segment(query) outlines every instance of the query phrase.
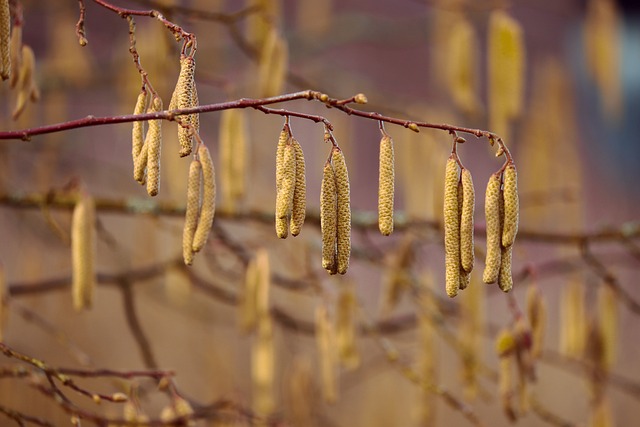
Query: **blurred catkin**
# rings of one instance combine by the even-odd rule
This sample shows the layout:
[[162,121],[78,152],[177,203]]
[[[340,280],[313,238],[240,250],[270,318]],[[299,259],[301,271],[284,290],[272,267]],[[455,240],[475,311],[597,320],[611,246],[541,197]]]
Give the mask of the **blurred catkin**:
[[287,42],[279,33],[278,29],[272,26],[269,31],[259,56],[258,71],[258,92],[261,97],[269,97],[279,95],[282,91],[286,82],[286,76],[288,68],[288,47]]
[[197,226],[200,207],[200,191],[202,166],[199,160],[194,159],[191,163],[189,171],[187,190],[187,201],[185,219],[183,231],[183,258],[186,265],[191,265],[193,261],[193,245],[194,237]]
[[393,141],[389,135],[384,135],[380,142],[379,165],[378,213],[378,223],[380,232],[386,236],[390,235],[393,231],[394,225],[394,152]]
[[78,311],[86,308],[90,308],[92,304],[96,278],[95,265],[96,255],[95,204],[94,199],[89,195],[83,192],[80,196],[74,208],[72,219],[71,241],[72,247],[72,286],[73,306]]
[[221,114],[219,133],[220,181],[222,200],[222,207],[224,211],[235,212],[246,191],[246,177],[248,145],[244,111],[240,109],[226,109]]
[[446,57],[448,70],[447,75],[448,88],[454,102],[459,109],[466,113],[474,114],[478,112],[480,105],[477,94],[478,90],[478,72],[477,68],[479,63],[478,56],[479,49],[477,43],[477,37],[471,24],[466,18],[460,17],[455,22],[450,28],[450,33],[448,37],[448,51]]
[[11,33],[10,44],[10,59],[11,63],[10,70],[11,68],[10,83],[10,88],[15,88],[18,82],[19,74],[19,70],[21,69],[22,61],[22,25],[17,25],[14,23]]
[[327,161],[324,167],[321,188],[321,202],[320,200],[321,218],[322,250],[322,267],[334,275],[337,271],[336,249],[337,227],[337,205],[336,184],[334,171],[331,162]]
[[447,161],[445,171],[444,202],[444,233],[445,255],[445,266],[446,292],[449,297],[454,297],[457,295],[460,283],[460,233],[458,203],[458,182],[459,180],[458,167],[455,157],[452,155]]
[[598,325],[602,337],[603,349],[603,364],[606,370],[611,370],[616,360],[619,330],[618,319],[618,298],[617,293],[611,286],[603,285],[598,288]]
[[336,338],[339,357],[343,366],[348,369],[354,369],[358,367],[360,363],[360,358],[355,339],[357,335],[357,330],[355,310],[357,302],[352,286],[348,285],[342,289],[338,298],[336,310]]
[[198,252],[204,247],[211,229],[215,212],[216,189],[215,176],[215,172],[212,160],[208,148],[202,144],[198,149],[198,154],[202,167],[203,186],[202,203],[199,217],[193,240],[193,252]]
[[350,195],[350,185],[346,161],[343,152],[337,147],[333,147],[333,160],[335,176],[337,200],[337,235],[336,240],[337,248],[336,252],[337,256],[337,272],[341,274],[346,274],[349,264],[351,249],[351,218]]
[[483,275],[483,281],[488,284],[497,282],[500,271],[500,264],[502,256],[501,251],[501,238],[502,232],[500,212],[501,188],[501,181],[500,174],[492,174],[487,185],[485,196],[486,237],[487,245],[485,267]]
[[306,212],[306,175],[304,155],[302,148],[299,143],[295,138],[292,138],[292,144],[295,151],[295,182],[290,223],[290,230],[292,235],[295,236],[299,235],[305,220]]
[[583,280],[580,276],[573,276],[563,288],[562,293],[560,307],[560,352],[566,356],[576,358],[581,358],[584,354],[587,326],[587,317],[585,305],[585,299],[586,293]]
[[316,310],[315,324],[316,330],[316,342],[320,367],[322,390],[322,396],[327,403],[332,403],[336,401],[338,396],[337,377],[338,370],[337,369],[337,349],[335,333],[333,326],[329,319],[327,310],[325,306],[319,306]]
[[527,291],[526,300],[526,308],[527,318],[530,324],[532,337],[531,350],[531,355],[534,360],[538,359],[542,355],[542,351],[544,346],[544,341],[546,326],[546,321],[547,315],[546,310],[546,303],[540,291],[536,285],[530,285]]
[[4,266],[0,262],[0,342],[4,342],[4,329],[5,331],[8,315],[7,307],[8,303],[8,298],[6,278]]

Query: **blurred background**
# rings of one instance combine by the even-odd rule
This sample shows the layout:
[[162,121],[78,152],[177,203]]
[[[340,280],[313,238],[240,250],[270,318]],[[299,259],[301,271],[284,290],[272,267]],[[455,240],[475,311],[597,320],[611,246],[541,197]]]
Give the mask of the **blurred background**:
[[[30,141],[0,139],[0,260],[5,278],[1,341],[18,352],[43,360],[50,366],[95,370],[168,370],[176,372],[168,392],[151,379],[95,377],[76,381],[83,389],[107,395],[118,392],[136,397],[128,409],[157,421],[163,408],[176,406],[176,393],[191,403],[202,425],[390,426],[501,425],[630,426],[640,407],[640,347],[637,343],[640,301],[636,277],[640,264],[639,194],[640,18],[634,1],[334,0],[134,0],[113,0],[115,6],[139,10],[157,9],[170,21],[197,36],[196,79],[200,105],[313,89],[342,100],[363,92],[370,102],[353,107],[402,119],[486,129],[502,135],[519,169],[520,232],[513,250],[514,291],[507,294],[481,280],[485,249],[484,189],[489,176],[503,165],[486,139],[468,135],[457,152],[473,175],[476,193],[476,265],[470,287],[452,300],[445,296],[442,221],[444,169],[452,138],[444,131],[421,129],[420,134],[390,123],[384,126],[395,142],[395,192],[396,230],[391,237],[381,237],[377,227],[378,123],[304,100],[274,106],[325,117],[332,123],[349,168],[353,215],[352,260],[346,276],[329,276],[320,266],[319,198],[323,164],[331,149],[323,141],[323,125],[292,117],[291,129],[305,152],[308,218],[300,236],[279,240],[274,232],[275,150],[284,118],[252,110],[200,114],[200,135],[214,156],[218,190],[216,219],[206,247],[190,268],[182,264],[182,232],[189,159],[178,157],[177,124],[164,122],[160,194],[153,199],[132,179],[131,124],[89,127],[31,137]],[[83,118],[132,114],[142,82],[130,55],[128,22],[93,0],[86,0],[86,46],[80,46],[76,32],[78,1],[11,1],[12,21],[35,56],[34,82],[23,110],[14,118],[22,86],[0,85],[0,133]],[[97,285],[92,309],[76,312],[72,306],[70,230],[78,187],[95,199],[97,210]],[[181,45],[159,20],[136,15],[136,48],[151,83],[167,107],[179,73]],[[19,363],[10,357],[1,359],[0,413],[12,409],[56,425],[69,425],[71,413],[37,387],[49,387],[38,368],[26,378],[9,371]],[[97,423],[127,416],[124,403],[97,403],[57,382],[74,407],[94,416]],[[260,312],[261,296],[268,292],[268,311]],[[271,280],[251,281],[252,272]]]

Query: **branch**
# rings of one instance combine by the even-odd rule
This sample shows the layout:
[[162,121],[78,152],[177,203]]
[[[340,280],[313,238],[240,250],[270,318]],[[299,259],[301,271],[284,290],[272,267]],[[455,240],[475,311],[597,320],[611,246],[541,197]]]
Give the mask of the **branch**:
[[141,354],[145,367],[149,369],[157,369],[158,365],[152,352],[150,343],[143,330],[136,310],[132,286],[132,283],[128,281],[123,281],[119,283],[119,290],[121,291],[123,302],[123,306],[128,327],[129,327]]

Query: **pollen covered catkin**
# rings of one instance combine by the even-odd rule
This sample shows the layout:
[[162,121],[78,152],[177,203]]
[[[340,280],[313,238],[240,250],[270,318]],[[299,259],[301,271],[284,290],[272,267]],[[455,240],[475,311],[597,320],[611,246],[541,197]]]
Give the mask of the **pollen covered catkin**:
[[504,186],[503,193],[504,211],[502,237],[502,247],[510,247],[513,243],[518,230],[519,214],[519,200],[517,188],[517,172],[514,164],[509,164],[504,171]]
[[92,303],[96,277],[95,270],[96,241],[95,222],[95,204],[93,198],[87,194],[82,194],[74,207],[72,218],[71,242],[72,246],[72,288],[73,306],[77,311],[91,307]]
[[[142,150],[144,139],[144,121],[133,121],[132,140],[132,156],[135,166],[135,161]],[[133,114],[138,115],[145,112],[148,100],[148,92],[144,87],[139,94],[135,105]]]
[[[169,108],[170,110],[177,109],[181,109],[193,107],[196,100],[195,84],[194,80],[195,68],[195,59],[191,56],[182,56],[180,60],[180,72],[176,86],[173,93]],[[190,154],[192,150],[192,143],[193,137],[192,130],[179,124],[178,129],[178,138],[180,146],[179,157],[184,157]],[[179,116],[178,121],[185,125],[189,124],[196,126],[195,114]]]
[[199,252],[206,243],[213,222],[215,211],[216,188],[215,181],[215,171],[209,150],[206,146],[201,145],[198,150],[198,156],[200,160],[202,168],[203,183],[202,204],[198,221],[197,227],[195,231],[192,248],[193,252]]
[[350,255],[351,251],[351,219],[350,196],[350,186],[347,167],[343,152],[337,147],[333,147],[333,160],[336,184],[337,204],[337,235],[336,239],[337,249],[337,272],[341,274],[345,274],[349,266]]
[[332,274],[337,273],[336,252],[337,224],[337,203],[336,184],[334,170],[331,163],[327,161],[324,167],[321,188],[321,199],[320,203],[321,217],[322,251],[322,267]]
[[447,161],[445,169],[444,208],[444,232],[445,254],[445,266],[446,292],[449,297],[455,297],[458,291],[460,282],[460,235],[458,205],[458,166],[456,160],[452,155]]
[[461,176],[463,200],[460,216],[460,240],[461,266],[465,272],[470,273],[474,266],[474,224],[475,194],[471,172],[466,168],[462,170]]
[[2,80],[6,80],[10,77],[11,71],[10,46],[11,18],[10,13],[9,0],[0,0],[0,75]]
[[512,269],[512,251],[513,247],[511,246],[507,248],[501,248],[501,262],[499,270],[499,274],[498,283],[500,289],[504,292],[509,292],[513,288]]
[[288,233],[288,224],[289,216],[292,210],[296,179],[296,166],[295,149],[290,141],[284,149],[282,168],[282,173],[281,188],[277,191],[276,204],[276,232],[279,238],[286,238]]
[[290,223],[290,230],[292,235],[295,236],[299,235],[305,220],[306,212],[306,184],[305,163],[303,151],[298,141],[294,138],[292,138],[292,144],[295,151],[295,185],[293,197],[292,208]]
[[183,258],[186,265],[191,265],[193,261],[193,242],[198,220],[200,205],[200,187],[202,166],[200,161],[194,159],[190,165],[187,189],[187,201],[184,226],[183,231]]
[[393,232],[394,224],[393,214],[394,206],[394,151],[393,142],[390,136],[384,135],[380,142],[379,165],[379,180],[378,203],[378,223],[381,234],[388,236]]
[[[149,129],[144,142],[147,147],[147,191],[150,196],[155,196],[158,194],[160,185],[160,162],[162,138],[161,128],[162,120],[149,120]],[[152,101],[151,112],[161,112],[163,107],[161,98],[157,96]]]
[[277,191],[280,191],[282,180],[283,175],[284,155],[284,151],[291,134],[289,126],[286,123],[280,134],[277,146],[276,159],[276,187]]
[[500,265],[502,256],[501,251],[501,236],[502,232],[501,225],[500,206],[501,196],[501,182],[500,173],[492,174],[487,185],[485,196],[486,237],[487,245],[485,267],[483,275],[483,281],[488,284],[495,283],[498,279],[500,271]]
[[28,102],[35,90],[37,92],[33,77],[35,69],[35,55],[30,46],[24,45],[22,47],[22,62],[19,74],[17,86],[18,90],[18,95],[16,101],[16,105],[12,113],[12,117],[15,121],[20,116],[26,107]]
[[148,145],[143,144],[142,149],[138,156],[134,160],[134,170],[133,175],[134,179],[142,185],[146,184],[146,172],[148,152]]

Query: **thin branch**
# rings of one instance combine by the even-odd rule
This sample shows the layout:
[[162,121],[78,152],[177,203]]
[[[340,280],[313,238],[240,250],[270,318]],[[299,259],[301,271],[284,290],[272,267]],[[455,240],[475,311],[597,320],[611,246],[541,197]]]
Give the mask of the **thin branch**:
[[151,349],[151,345],[143,329],[139,319],[135,305],[132,282],[122,280],[119,285],[123,300],[123,306],[128,326],[136,342],[146,368],[151,369],[157,369],[158,367],[155,357]]
[[12,419],[20,426],[25,426],[25,423],[33,424],[44,427],[54,427],[54,424],[40,418],[34,417],[26,414],[19,411],[8,408],[0,404],[0,412],[7,416],[8,418]]

